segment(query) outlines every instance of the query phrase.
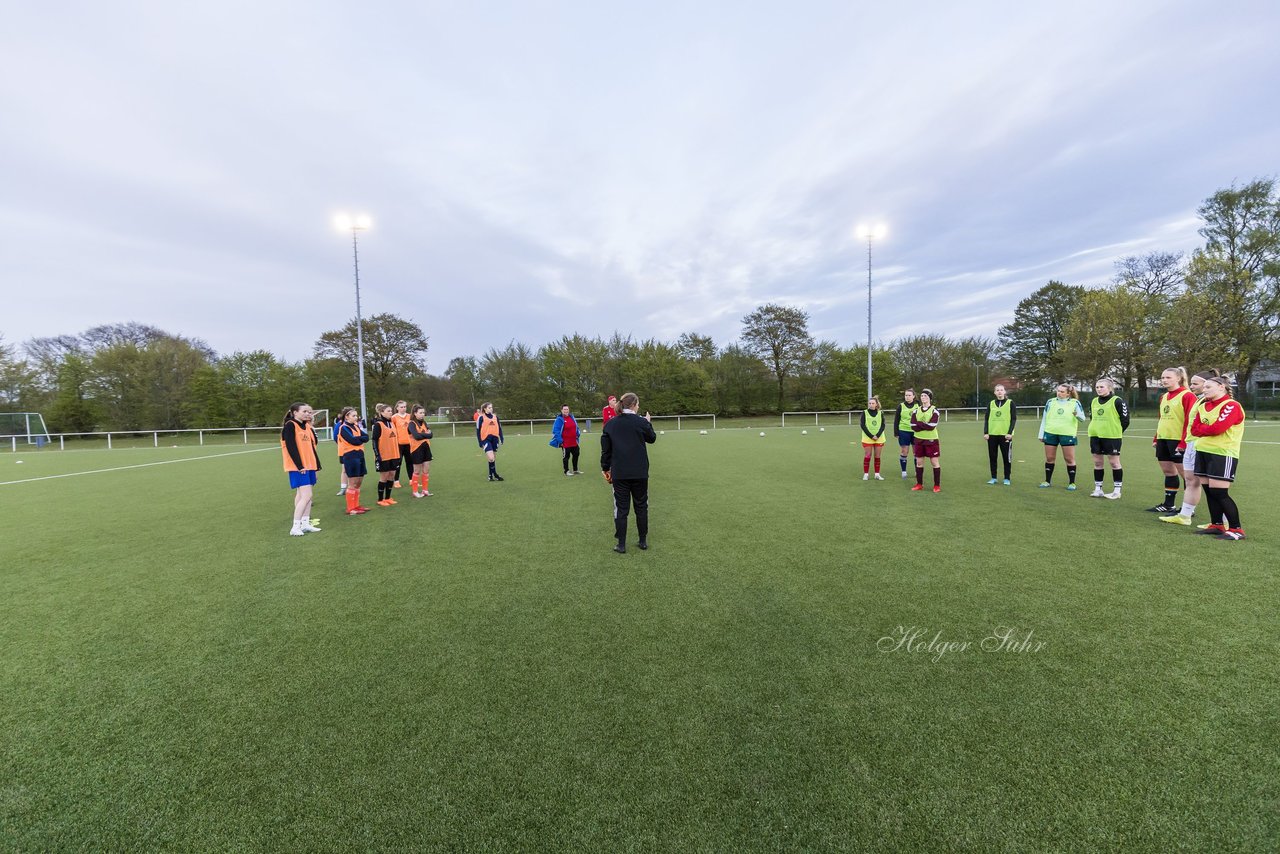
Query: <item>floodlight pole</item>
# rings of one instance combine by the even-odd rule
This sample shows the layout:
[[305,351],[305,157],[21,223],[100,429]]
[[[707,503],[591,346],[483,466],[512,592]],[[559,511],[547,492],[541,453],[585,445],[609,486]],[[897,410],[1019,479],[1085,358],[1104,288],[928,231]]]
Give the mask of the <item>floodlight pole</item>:
[[358,237],[359,225],[353,224],[351,228],[353,241],[353,256],[356,303],[357,337],[357,349],[361,418],[365,419],[365,423],[370,423],[366,398],[362,322],[358,254]]
[[867,235],[867,365],[867,391],[866,396],[868,400],[873,396],[872,385],[872,245],[874,229],[869,229]]

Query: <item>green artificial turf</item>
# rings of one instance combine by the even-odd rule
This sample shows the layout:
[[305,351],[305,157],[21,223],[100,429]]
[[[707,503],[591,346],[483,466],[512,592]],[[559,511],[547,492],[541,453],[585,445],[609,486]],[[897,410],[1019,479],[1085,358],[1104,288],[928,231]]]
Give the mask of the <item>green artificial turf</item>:
[[[289,538],[291,500],[276,448],[257,446],[0,453],[0,849],[35,850],[841,850],[1273,850],[1280,842],[1280,706],[1276,515],[1271,486],[1280,481],[1280,444],[1246,444],[1236,495],[1250,540],[1227,544],[1154,520],[1162,483],[1141,421],[1126,444],[1126,495],[1118,503],[1088,498],[1090,464],[1082,454],[1081,491],[1039,490],[1042,453],[1030,428],[1015,446],[1014,486],[987,486],[985,446],[972,423],[943,426],[943,493],[909,493],[890,449],[883,482],[862,482],[857,438],[849,427],[667,431],[652,450],[650,551],[613,554],[610,492],[598,476],[598,435],[586,436],[582,477],[565,478],[545,436],[512,436],[498,456],[505,483],[490,483],[473,440],[436,440],[430,499],[397,490],[398,505],[352,519],[341,515],[332,445],[326,445],[315,511],[324,533]],[[895,639],[912,631],[971,647],[907,652]],[[1246,440],[1280,443],[1280,425],[1251,425]],[[1004,626],[1025,650],[981,649]]]

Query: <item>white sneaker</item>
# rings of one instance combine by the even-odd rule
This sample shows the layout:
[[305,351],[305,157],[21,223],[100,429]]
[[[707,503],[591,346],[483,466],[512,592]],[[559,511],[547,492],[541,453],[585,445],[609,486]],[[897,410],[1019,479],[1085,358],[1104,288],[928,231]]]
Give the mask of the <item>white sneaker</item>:
[[320,532],[323,530],[314,525],[308,520],[303,523],[300,529],[302,533],[313,533]]
[[574,475],[572,472],[566,471],[564,473],[566,477],[570,477]]
[[435,494],[428,491],[424,491],[422,494],[422,497],[431,497],[435,495]]
[[340,487],[340,488],[336,494],[339,496],[342,496],[346,494],[347,488],[345,487]]
[[1105,494],[1100,486],[1095,486],[1094,490],[1091,492],[1089,497],[1104,497]]
[[878,481],[883,481],[884,477],[879,473],[874,474],[874,479]]
[[1102,497],[1112,500],[1116,500],[1121,498],[1121,492],[1118,490],[1112,490],[1114,491],[1104,494]]
[[869,475],[866,473],[864,473],[861,480],[865,481],[869,480]]
[[304,536],[304,530],[298,525],[294,525],[290,531],[290,536]]
[[901,478],[905,480],[908,476],[906,472],[905,471],[901,473]]

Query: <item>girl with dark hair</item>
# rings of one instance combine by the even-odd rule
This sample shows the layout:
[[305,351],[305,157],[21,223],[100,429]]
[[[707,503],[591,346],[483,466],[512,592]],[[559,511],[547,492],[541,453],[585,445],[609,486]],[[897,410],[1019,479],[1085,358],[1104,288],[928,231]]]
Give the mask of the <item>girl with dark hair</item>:
[[398,503],[391,497],[395,476],[400,464],[399,438],[392,418],[393,412],[391,405],[379,403],[374,406],[377,414],[371,429],[371,438],[374,446],[375,466],[379,476],[377,505],[387,507]]
[[991,477],[986,483],[994,486],[997,482],[997,455],[1003,460],[1003,484],[1009,487],[1011,472],[1011,448],[1013,435],[1017,419],[1017,407],[1007,396],[1006,386],[998,383],[993,389],[994,397],[989,403],[984,417],[983,438],[987,441]]
[[316,450],[317,441],[312,424],[314,413],[310,405],[299,402],[290,406],[283,420],[280,440],[284,469],[288,473],[290,485],[294,492],[294,506],[291,536],[302,536],[306,533],[321,532],[309,517],[318,472],[321,468]]
[[419,404],[414,404],[410,411],[410,418],[405,422],[409,441],[409,452],[412,469],[411,484],[415,499],[432,496],[428,489],[430,463],[432,459],[431,442],[433,435],[425,420],[425,408]]
[[369,508],[361,506],[359,502],[359,494],[363,479],[367,472],[367,467],[364,446],[369,440],[369,435],[361,426],[359,413],[355,408],[347,407],[340,412],[340,424],[337,441],[339,457],[342,463],[348,484],[346,492],[346,515],[358,515],[369,512]]
[[492,403],[487,402],[482,405],[479,416],[476,421],[477,439],[481,448],[485,453],[488,463],[488,478],[489,482],[505,480],[496,472],[496,451],[503,441],[502,424],[494,412]]
[[912,491],[920,491],[924,490],[923,479],[923,459],[929,459],[933,473],[933,493],[940,493],[940,446],[937,429],[940,419],[940,413],[933,405],[931,389],[922,389],[919,396],[919,403],[911,412],[911,426],[913,433],[913,454],[916,465],[916,485],[912,487]]

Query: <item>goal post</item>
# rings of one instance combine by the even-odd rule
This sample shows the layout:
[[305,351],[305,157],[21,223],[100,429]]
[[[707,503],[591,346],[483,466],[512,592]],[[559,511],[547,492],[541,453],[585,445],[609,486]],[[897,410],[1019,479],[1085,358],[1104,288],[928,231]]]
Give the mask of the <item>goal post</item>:
[[327,408],[314,410],[312,425],[317,437],[319,442],[332,441],[332,425],[330,419],[330,410]]
[[9,413],[0,413],[0,440],[11,441],[15,440],[31,445],[42,446],[52,440],[42,415],[34,412],[11,412]]

